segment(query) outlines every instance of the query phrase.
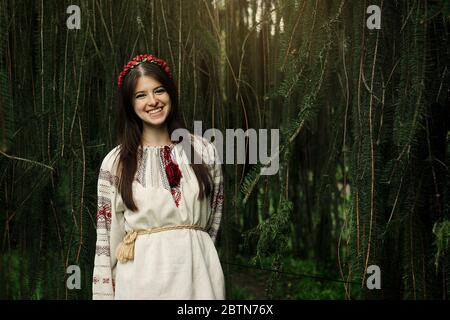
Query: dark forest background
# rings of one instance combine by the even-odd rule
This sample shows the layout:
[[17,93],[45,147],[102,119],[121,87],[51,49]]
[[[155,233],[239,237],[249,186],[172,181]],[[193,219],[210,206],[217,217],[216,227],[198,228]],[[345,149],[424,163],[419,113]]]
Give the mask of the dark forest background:
[[[0,299],[90,299],[95,240],[97,181],[101,160],[116,144],[116,79],[123,65],[136,54],[151,53],[166,59],[175,75],[183,120],[192,131],[194,120],[202,121],[204,129],[280,129],[280,169],[277,175],[260,176],[260,164],[226,164],[225,169],[226,204],[217,245],[227,282],[227,299],[448,299],[450,274],[449,165],[450,96],[449,51],[450,1],[400,0],[385,1],[253,0],[151,0],[115,1],[97,0],[57,1],[48,0],[22,1],[0,0]],[[74,4],[81,8],[81,29],[71,31],[66,27],[67,7]],[[81,266],[81,291],[66,288],[67,266]],[[371,264],[381,267],[381,290],[368,290],[366,284]],[[371,14],[366,12],[370,4],[381,7],[381,28],[371,30],[365,25]]]

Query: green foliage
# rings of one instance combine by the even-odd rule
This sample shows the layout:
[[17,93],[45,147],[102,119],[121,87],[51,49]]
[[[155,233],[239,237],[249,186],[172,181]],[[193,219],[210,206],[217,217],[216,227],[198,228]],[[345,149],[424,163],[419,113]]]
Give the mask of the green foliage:
[[[272,296],[277,299],[290,300],[341,300],[346,299],[344,285],[337,272],[328,270],[323,270],[315,263],[311,260],[303,260],[287,255],[282,257],[283,273],[278,278],[274,286]],[[265,291],[258,292],[265,284],[274,272],[271,267],[272,261],[270,257],[263,257],[259,267],[264,270],[237,267],[233,270],[232,277],[234,280],[231,289],[231,299],[241,299],[245,300],[264,299],[268,297]],[[351,299],[357,300],[362,298],[362,292],[357,282],[348,284],[352,287],[352,294]],[[236,256],[236,263],[243,265],[248,265],[249,258],[242,256]],[[244,283],[238,279],[247,279]],[[345,279],[348,281],[352,279]]]
[[435,265],[438,269],[440,259],[446,259],[450,251],[450,223],[449,219],[441,222],[435,223],[433,227],[433,232],[436,238],[435,240],[436,248],[437,248],[435,256]]
[[233,286],[231,289],[230,300],[255,300],[256,298],[250,293],[245,289],[240,288],[236,286]]
[[[310,300],[342,300],[347,298],[345,297],[344,282],[339,282],[340,278],[337,272],[321,272],[317,265],[310,261],[303,261],[289,257],[286,258],[285,269],[286,272],[297,273],[304,275],[304,277],[286,276],[287,280],[278,287],[278,290],[285,291],[284,294],[287,299]],[[352,294],[351,299],[361,299],[361,291],[357,282],[348,284],[352,287]]]
[[[308,76],[300,83],[300,75],[295,58],[288,59],[288,64],[286,78],[274,92],[267,95],[273,97],[281,96],[287,103],[291,95],[297,87],[305,88],[302,103],[297,108],[298,112],[297,117],[285,124],[281,128],[280,145],[280,150],[273,153],[269,162],[273,162],[274,157],[278,156],[282,157],[285,150],[295,139],[304,125],[310,121],[317,115],[320,106],[316,104],[317,96],[322,85],[323,76],[327,66],[327,60],[328,54],[331,44],[331,23],[324,26],[324,30],[327,32],[326,39],[314,65],[309,67],[306,59],[308,54],[301,52],[302,58],[300,64],[303,68],[308,69]],[[254,189],[259,179],[263,165],[259,163],[251,169],[245,178],[241,186],[241,190],[244,195],[244,205]]]

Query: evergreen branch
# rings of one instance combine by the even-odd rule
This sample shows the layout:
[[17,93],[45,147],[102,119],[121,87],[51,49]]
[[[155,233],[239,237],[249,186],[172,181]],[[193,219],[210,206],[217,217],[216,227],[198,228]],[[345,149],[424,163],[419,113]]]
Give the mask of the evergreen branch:
[[7,154],[0,150],[0,154],[1,154],[6,157],[10,159],[12,159],[22,161],[29,163],[31,163],[35,165],[44,167],[53,171],[55,171],[56,170],[52,167],[42,163],[32,160],[24,158],[14,156],[10,155]]
[[313,111],[312,107],[317,97],[317,95],[321,88],[328,61],[328,55],[331,45],[331,37],[330,24],[324,26],[327,31],[327,40],[319,55],[319,60],[317,64],[321,66],[320,76],[316,83],[314,83],[310,94],[307,95],[304,100],[303,107],[296,118],[288,125],[289,129],[283,140],[286,141],[279,150],[272,154],[268,161],[264,164],[258,163],[244,179],[241,190],[244,194],[243,204],[245,205],[258,182],[263,169],[262,166],[269,166],[279,155],[283,155],[288,146],[293,142],[300,132],[307,120],[308,122],[318,110],[317,106]]

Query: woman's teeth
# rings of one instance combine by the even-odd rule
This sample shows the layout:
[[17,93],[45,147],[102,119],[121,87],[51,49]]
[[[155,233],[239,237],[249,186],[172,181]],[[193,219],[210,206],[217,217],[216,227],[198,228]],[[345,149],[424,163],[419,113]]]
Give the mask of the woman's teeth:
[[148,112],[150,114],[155,114],[161,112],[162,108],[161,106],[160,108],[158,108]]

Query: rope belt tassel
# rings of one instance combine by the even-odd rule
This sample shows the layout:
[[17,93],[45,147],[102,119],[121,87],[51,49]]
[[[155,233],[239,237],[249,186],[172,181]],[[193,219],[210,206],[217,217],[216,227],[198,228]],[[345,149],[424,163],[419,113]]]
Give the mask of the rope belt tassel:
[[122,241],[117,248],[116,252],[116,256],[118,260],[122,263],[126,262],[129,260],[133,260],[134,256],[134,244],[138,234],[138,232],[134,230],[134,231],[127,233]]
[[169,230],[186,229],[191,229],[200,230],[206,232],[206,229],[198,225],[176,225],[172,226],[157,227],[148,229],[140,230],[134,230],[126,234],[122,242],[118,246],[116,250],[116,256],[119,262],[124,263],[134,259],[135,243],[137,236],[139,235],[155,233]]

